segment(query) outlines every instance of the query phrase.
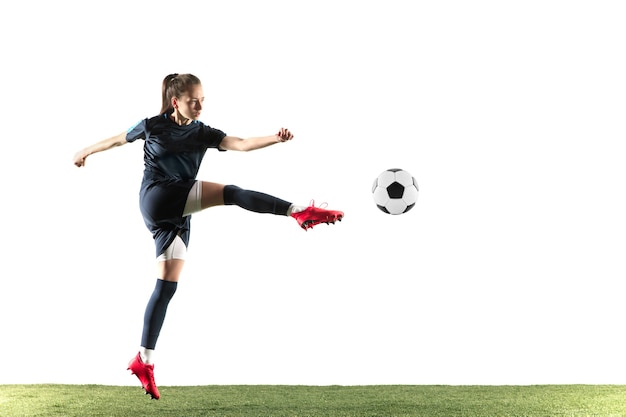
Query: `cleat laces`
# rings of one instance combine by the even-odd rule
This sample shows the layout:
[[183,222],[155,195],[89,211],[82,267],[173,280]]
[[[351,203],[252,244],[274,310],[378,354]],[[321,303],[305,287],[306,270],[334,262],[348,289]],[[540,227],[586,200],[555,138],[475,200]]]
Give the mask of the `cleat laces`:
[[329,224],[333,224],[337,221],[341,221],[343,217],[343,212],[325,209],[328,205],[325,201],[318,206],[315,206],[315,201],[311,200],[309,206],[301,211],[290,215],[297,220],[302,229],[306,231],[315,226],[322,223]]

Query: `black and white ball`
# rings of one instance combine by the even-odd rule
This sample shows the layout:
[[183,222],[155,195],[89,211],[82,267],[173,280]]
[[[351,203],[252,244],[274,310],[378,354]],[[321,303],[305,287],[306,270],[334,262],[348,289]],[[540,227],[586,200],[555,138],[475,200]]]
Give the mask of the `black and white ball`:
[[416,204],[419,190],[415,178],[408,172],[402,169],[396,168],[386,170],[379,175],[374,182],[372,190],[374,201],[379,209],[388,214],[396,215],[408,212]]

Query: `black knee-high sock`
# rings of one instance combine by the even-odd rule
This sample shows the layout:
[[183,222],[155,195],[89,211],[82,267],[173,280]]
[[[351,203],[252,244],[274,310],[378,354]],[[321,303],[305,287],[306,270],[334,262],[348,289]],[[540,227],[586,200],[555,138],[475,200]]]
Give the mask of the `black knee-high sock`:
[[224,203],[227,205],[237,205],[243,208],[254,212],[263,213],[270,213],[278,215],[286,215],[291,205],[291,203],[267,194],[255,191],[246,190],[234,185],[227,185],[224,189]]
[[173,282],[157,279],[156,285],[145,311],[141,346],[150,349],[154,349],[164,321],[168,305],[176,290],[177,286],[177,282]]

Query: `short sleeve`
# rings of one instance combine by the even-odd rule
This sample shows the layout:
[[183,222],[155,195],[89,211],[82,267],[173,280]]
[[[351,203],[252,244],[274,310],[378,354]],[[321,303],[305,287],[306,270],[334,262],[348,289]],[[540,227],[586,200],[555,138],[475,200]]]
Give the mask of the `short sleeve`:
[[203,138],[207,147],[210,148],[216,148],[221,151],[223,149],[219,148],[219,147],[223,139],[226,135],[226,133],[218,129],[206,125],[202,128],[204,129],[203,134]]
[[126,139],[127,142],[133,142],[138,139],[146,139],[147,135],[147,130],[146,128],[148,119],[143,119],[131,127],[127,130]]

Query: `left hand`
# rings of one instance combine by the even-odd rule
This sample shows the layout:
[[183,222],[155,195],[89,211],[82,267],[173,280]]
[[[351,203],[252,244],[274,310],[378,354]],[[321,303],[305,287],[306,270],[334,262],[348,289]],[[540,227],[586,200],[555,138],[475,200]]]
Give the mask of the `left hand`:
[[289,130],[285,128],[281,128],[279,132],[276,134],[278,142],[284,142],[292,139],[293,135]]

